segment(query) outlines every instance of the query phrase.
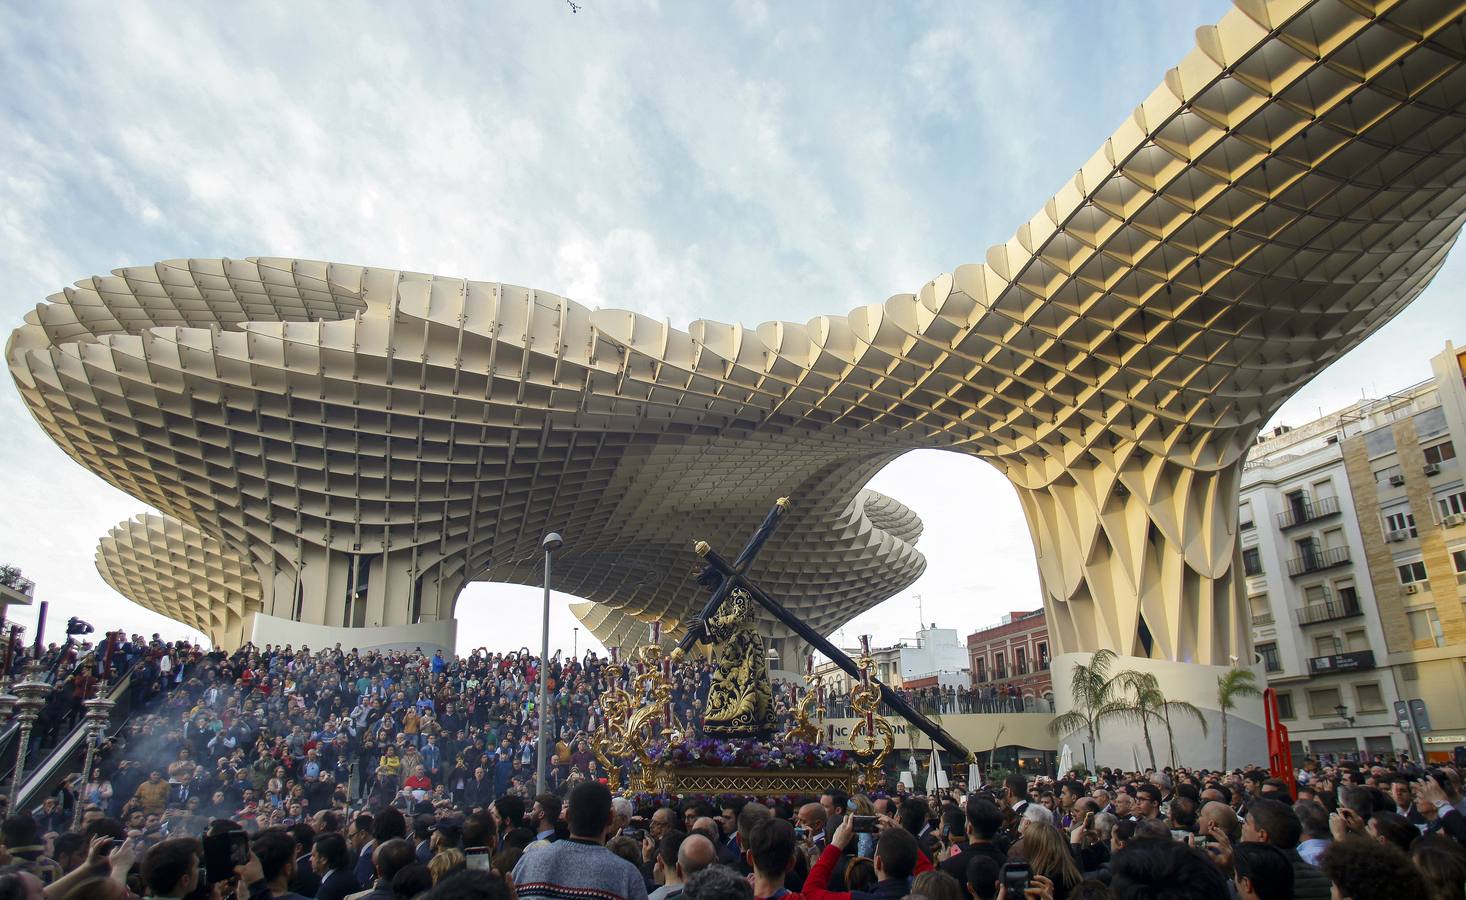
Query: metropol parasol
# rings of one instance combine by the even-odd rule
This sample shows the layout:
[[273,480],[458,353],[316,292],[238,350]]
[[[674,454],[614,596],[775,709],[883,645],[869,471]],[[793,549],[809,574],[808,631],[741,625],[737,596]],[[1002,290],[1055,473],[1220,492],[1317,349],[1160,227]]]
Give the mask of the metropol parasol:
[[[76,461],[152,508],[102,536],[96,562],[106,581],[131,600],[199,629],[225,648],[246,641],[453,646],[454,601],[469,580],[538,584],[542,534],[564,532],[552,586],[585,599],[577,614],[604,643],[635,645],[657,618],[671,640],[700,605],[690,535],[734,546],[779,495],[795,498],[789,521],[753,573],[800,616],[825,634],[910,585],[923,573],[919,519],[898,501],[863,487],[882,466],[912,448],[937,448],[977,456],[1002,470],[1018,491],[1033,536],[1056,661],[1104,647],[1177,680],[1180,697],[1210,707],[1216,670],[1252,656],[1236,537],[1240,463],[1265,422],[1295,390],[1404,308],[1437,273],[1466,216],[1466,40],[1456,3],[1237,2],[1065,185],[1007,242],[908,293],[843,314],[750,327],[699,320],[681,330],[626,310],[595,310],[537,289],[344,264],[277,258],[169,260],[89,278],[46,298],[10,336],[5,358],[35,420]],[[785,654],[797,651],[792,635],[770,619],[765,636]]]

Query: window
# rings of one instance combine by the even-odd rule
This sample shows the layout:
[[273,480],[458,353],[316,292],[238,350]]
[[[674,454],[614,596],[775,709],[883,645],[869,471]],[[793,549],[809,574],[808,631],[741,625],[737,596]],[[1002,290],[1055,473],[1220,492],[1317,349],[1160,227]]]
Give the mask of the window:
[[994,672],[994,677],[1000,679],[1007,678],[1004,654],[1001,652],[994,653],[994,662],[993,666]]
[[1451,557],[1458,584],[1466,583],[1466,549],[1457,549],[1451,551]]
[[1324,545],[1326,549],[1334,549],[1346,546],[1345,543],[1344,533],[1342,528],[1334,528],[1325,531],[1323,534]]
[[1049,650],[1046,642],[1039,642],[1037,646],[1039,661],[1040,670],[1047,670],[1049,667]]
[[1259,655],[1263,662],[1267,672],[1276,672],[1283,671],[1275,642],[1265,644],[1258,644],[1256,648]]
[[1394,465],[1374,472],[1377,483],[1386,484],[1402,475],[1402,471],[1400,465]]
[[1014,649],[1014,668],[1015,674],[1026,674],[1027,653],[1025,648],[1020,646]]
[[1378,683],[1369,683],[1365,684],[1356,684],[1354,688],[1357,710],[1362,713],[1372,711],[1381,711],[1385,709],[1383,697]]
[[1441,517],[1466,514],[1466,491],[1461,491],[1438,497],[1437,501]]
[[1423,450],[1424,459],[1427,464],[1434,463],[1438,463],[1455,458],[1454,448],[1452,442],[1448,441],[1428,447]]
[[1417,646],[1429,645],[1437,647],[1444,646],[1443,633],[1434,607],[1424,609],[1407,611],[1407,618],[1411,631],[1412,639]]
[[1304,589],[1304,601],[1306,605],[1311,606],[1324,603],[1328,600],[1328,591],[1327,587],[1321,584],[1307,586]]
[[1407,532],[1410,537],[1418,537],[1414,515],[1402,508],[1402,511],[1390,513],[1385,516],[1385,528],[1387,532]]
[[1293,719],[1295,716],[1291,693],[1283,692],[1277,692],[1276,697],[1279,717],[1282,719]]
[[1248,576],[1254,576],[1263,574],[1259,549],[1254,547],[1243,550],[1242,555],[1244,572]]
[[1336,636],[1331,634],[1315,636],[1313,643],[1315,656],[1319,657],[1335,655],[1341,652],[1340,642]]
[[1239,512],[1239,530],[1246,531],[1255,527],[1254,517],[1251,509],[1250,502],[1244,502],[1240,505]]
[[1369,643],[1365,629],[1353,629],[1345,632],[1345,642],[1347,647],[1350,652],[1356,652],[1370,649]]
[[1336,687],[1322,689],[1314,689],[1307,692],[1309,707],[1309,716],[1313,718],[1330,718],[1336,716],[1335,707],[1341,704],[1340,690]]
[[1397,570],[1402,584],[1409,584],[1427,581],[1428,575],[1423,561],[1415,561],[1397,566]]

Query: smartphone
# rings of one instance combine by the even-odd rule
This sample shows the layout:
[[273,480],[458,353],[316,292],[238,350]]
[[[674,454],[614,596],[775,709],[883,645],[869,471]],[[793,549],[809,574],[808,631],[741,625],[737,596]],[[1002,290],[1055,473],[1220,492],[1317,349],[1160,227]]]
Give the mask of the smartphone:
[[628,827],[623,829],[623,835],[640,842],[646,833],[641,828],[632,828]]
[[878,816],[856,815],[852,815],[852,829],[854,833],[876,833],[878,829]]
[[479,871],[490,871],[492,858],[489,853],[473,853],[465,855],[466,866],[468,870]]
[[1008,862],[1001,869],[1001,882],[1008,897],[1023,897],[1031,879],[1031,874],[1027,862]]
[[249,835],[242,830],[234,830],[206,836],[202,840],[206,877],[209,884],[216,884],[234,877],[236,867],[246,865],[249,857]]
[[808,829],[803,826],[794,826],[793,830],[796,840],[802,840],[808,835]]
[[1204,849],[1213,842],[1211,838],[1205,835],[1198,834],[1192,837],[1192,846],[1197,849]]

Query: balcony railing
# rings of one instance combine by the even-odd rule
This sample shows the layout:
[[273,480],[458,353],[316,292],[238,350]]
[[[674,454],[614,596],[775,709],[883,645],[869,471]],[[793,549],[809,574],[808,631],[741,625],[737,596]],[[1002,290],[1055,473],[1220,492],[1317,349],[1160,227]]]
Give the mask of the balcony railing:
[[1349,548],[1345,546],[1327,549],[1317,548],[1290,559],[1287,564],[1290,576],[1295,577],[1349,563],[1351,558]]
[[1275,621],[1274,616],[1271,612],[1260,612],[1252,615],[1251,620],[1252,627],[1260,627],[1274,624]]
[[1027,675],[1029,671],[1028,664],[1025,662],[1016,662],[1013,667],[1013,672],[1014,676],[1020,676]]
[[1299,625],[1308,625],[1355,617],[1363,614],[1356,596],[1345,596],[1337,598],[1331,597],[1322,602],[1309,604],[1297,610],[1296,615]]
[[1339,506],[1337,498],[1329,497],[1311,501],[1306,501],[1293,505],[1286,511],[1278,514],[1276,518],[1279,529],[1284,530],[1339,513]]

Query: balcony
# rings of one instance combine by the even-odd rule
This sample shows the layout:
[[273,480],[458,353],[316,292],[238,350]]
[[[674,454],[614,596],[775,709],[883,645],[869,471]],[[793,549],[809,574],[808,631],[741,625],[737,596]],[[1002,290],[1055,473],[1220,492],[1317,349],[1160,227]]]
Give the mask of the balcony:
[[1275,624],[1274,615],[1270,612],[1262,612],[1253,614],[1251,618],[1251,623],[1253,627],[1260,627]]
[[1330,596],[1322,602],[1309,604],[1295,611],[1299,625],[1308,625],[1350,618],[1363,615],[1356,595],[1351,592],[1338,598]]
[[1309,672],[1316,675],[1370,670],[1375,668],[1375,661],[1373,652],[1369,650],[1337,654],[1309,659]]
[[1288,561],[1287,566],[1290,577],[1295,577],[1324,570],[1349,563],[1351,558],[1348,546],[1325,549],[1315,547]]
[[1312,501],[1305,501],[1301,503],[1291,505],[1288,510],[1276,516],[1278,526],[1280,530],[1285,530],[1339,513],[1339,506],[1337,498],[1330,497]]
[[1013,676],[1023,676],[1029,674],[1029,669],[1027,663],[1023,661],[1015,663],[1013,667]]

